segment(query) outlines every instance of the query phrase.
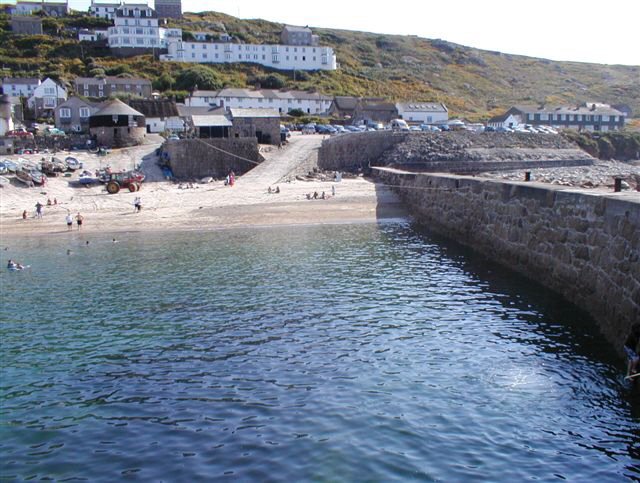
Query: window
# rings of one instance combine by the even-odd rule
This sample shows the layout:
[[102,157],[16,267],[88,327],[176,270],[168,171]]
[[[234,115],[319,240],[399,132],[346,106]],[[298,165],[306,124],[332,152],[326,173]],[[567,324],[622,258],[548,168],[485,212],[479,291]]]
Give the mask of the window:
[[111,84],[111,89],[112,91],[116,91],[116,86],[115,84]]
[[89,108],[85,107],[81,107],[79,110],[79,114],[80,118],[86,118],[90,117],[90,112]]
[[47,108],[54,108],[57,104],[57,99],[53,98],[46,97],[43,99],[44,103],[44,107]]
[[137,38],[136,41],[138,45],[143,45],[144,43],[144,39],[140,38]]
[[71,118],[71,109],[69,108],[62,108],[59,110],[59,114],[60,118]]
[[89,90],[85,90],[84,93],[84,94],[87,98],[89,95]]
[[144,35],[144,29],[140,28],[136,28],[135,31],[136,35]]
[[203,59],[207,59],[207,54],[205,53],[203,53],[202,56]]
[[48,87],[50,88],[44,88],[44,91],[45,95],[55,95],[55,88]]

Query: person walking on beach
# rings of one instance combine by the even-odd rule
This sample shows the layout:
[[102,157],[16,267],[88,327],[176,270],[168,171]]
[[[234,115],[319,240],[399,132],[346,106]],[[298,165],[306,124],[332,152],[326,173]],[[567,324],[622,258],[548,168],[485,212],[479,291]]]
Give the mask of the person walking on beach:
[[82,226],[83,222],[83,216],[78,212],[75,218],[77,223],[77,227],[79,231],[80,230]]
[[36,218],[41,219],[42,217],[42,211],[43,205],[38,201],[35,206],[36,210]]
[[22,214],[22,218],[23,220],[27,220],[28,215],[27,210],[24,210]]
[[65,219],[69,231],[72,230],[73,223],[73,219],[72,215],[68,212]]
[[332,185],[332,197],[335,197],[336,193],[335,185]]

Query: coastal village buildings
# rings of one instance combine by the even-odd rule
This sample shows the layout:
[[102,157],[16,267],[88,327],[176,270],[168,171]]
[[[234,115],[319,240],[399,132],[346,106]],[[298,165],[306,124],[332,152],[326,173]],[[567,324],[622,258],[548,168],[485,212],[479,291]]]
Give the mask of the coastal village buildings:
[[335,96],[328,110],[328,114],[333,117],[343,119],[350,119],[352,118],[359,100],[360,99],[356,97],[346,96]]
[[487,123],[487,126],[498,129],[499,128],[512,129],[518,126],[520,123],[521,117],[509,112],[508,112],[501,115],[495,116],[489,119]]
[[[521,124],[529,124],[533,126],[550,126],[556,128],[563,128],[591,131],[605,131],[620,130],[624,127],[626,117],[624,113],[613,108],[607,104],[587,102],[576,106],[558,106],[552,107],[514,106],[504,114],[511,115]],[[491,119],[494,123],[498,121]]]
[[399,117],[410,123],[415,124],[419,123],[426,124],[437,124],[446,123],[448,120],[448,109],[443,103],[431,103],[409,102],[407,103],[397,103],[396,106]]
[[[232,63],[241,62],[254,63],[280,70],[333,70],[337,69],[336,57],[332,48],[320,46],[312,43],[306,44],[238,44],[220,40],[216,42],[184,41],[180,38],[174,37],[166,41],[168,53],[160,56],[161,61],[171,61],[201,63]],[[295,36],[296,42],[302,42],[307,40],[299,40]],[[287,34],[284,38],[294,38]]]
[[308,46],[317,46],[320,38],[316,35],[313,35],[311,30],[307,27],[299,27],[286,25],[281,32],[281,42],[285,45]]
[[13,117],[12,112],[12,104],[9,96],[5,94],[0,96],[0,136],[4,136],[7,132],[14,129]]
[[39,85],[34,90],[32,96],[28,98],[27,105],[33,112],[34,118],[45,117],[49,117],[53,116],[55,108],[61,103],[67,100],[67,92],[65,88],[48,77]]
[[107,30],[96,30],[80,29],[78,32],[78,40],[88,42],[95,42],[107,38]]
[[184,132],[197,138],[229,138],[229,131],[233,124],[227,116],[225,108],[215,107],[192,107],[178,104],[177,107],[179,114],[184,123]]
[[109,76],[101,78],[91,78],[79,77],[74,80],[74,84],[76,92],[84,97],[101,98],[106,98],[116,94],[125,94],[134,95],[143,98],[147,98],[151,97],[152,91],[152,85],[150,80],[139,78],[123,78]]
[[68,99],[57,106],[54,111],[55,127],[67,133],[89,133],[89,120],[91,116],[101,109],[101,104],[79,97],[75,96]]
[[325,115],[332,103],[332,98],[315,92],[292,90],[254,89],[226,88],[218,91],[195,91],[185,101],[186,106],[216,106],[228,108],[263,108],[276,109],[280,114],[285,114],[294,109],[299,109],[306,114]]

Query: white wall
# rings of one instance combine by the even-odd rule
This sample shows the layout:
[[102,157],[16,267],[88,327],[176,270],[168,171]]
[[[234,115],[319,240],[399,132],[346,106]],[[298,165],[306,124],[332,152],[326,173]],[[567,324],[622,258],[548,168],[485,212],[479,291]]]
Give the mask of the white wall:
[[227,97],[223,96],[207,97],[190,97],[185,101],[186,105],[195,107],[214,106],[222,106],[226,108],[264,108],[277,109],[282,113],[286,113],[293,109],[301,109],[303,112],[313,114],[323,114],[327,112],[332,102],[330,99],[288,99],[266,98]]
[[448,121],[448,113],[446,112],[422,111],[424,112],[408,111],[403,112],[399,112],[399,114],[405,121],[415,123],[436,124]]

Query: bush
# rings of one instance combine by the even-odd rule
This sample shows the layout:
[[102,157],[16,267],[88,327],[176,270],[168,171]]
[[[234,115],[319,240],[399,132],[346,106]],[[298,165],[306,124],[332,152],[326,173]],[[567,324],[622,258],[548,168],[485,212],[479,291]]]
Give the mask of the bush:
[[223,87],[223,83],[215,72],[209,67],[202,65],[196,65],[185,69],[178,74],[175,83],[175,89],[180,90],[190,91],[196,88],[206,90],[216,90]]

